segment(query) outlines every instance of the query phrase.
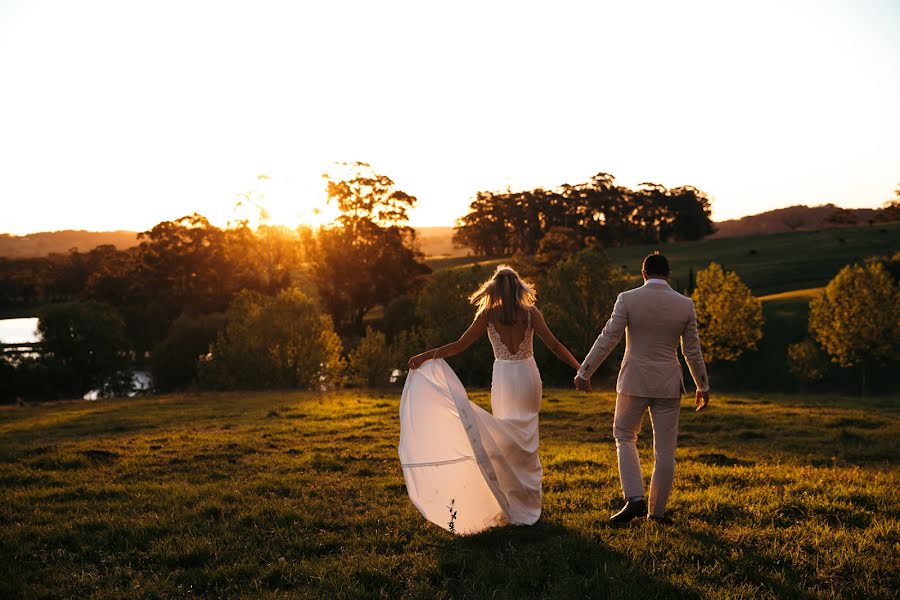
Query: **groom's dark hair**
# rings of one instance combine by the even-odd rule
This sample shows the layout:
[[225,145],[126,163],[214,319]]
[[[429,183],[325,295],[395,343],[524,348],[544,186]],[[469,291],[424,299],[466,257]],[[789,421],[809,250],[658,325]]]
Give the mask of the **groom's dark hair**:
[[649,276],[657,276],[668,277],[670,274],[670,267],[667,259],[657,251],[645,258],[642,265],[642,270]]

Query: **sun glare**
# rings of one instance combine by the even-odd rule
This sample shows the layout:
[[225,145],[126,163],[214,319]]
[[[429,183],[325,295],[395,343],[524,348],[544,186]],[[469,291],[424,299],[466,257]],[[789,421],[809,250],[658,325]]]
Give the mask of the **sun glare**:
[[239,194],[230,215],[224,221],[231,222],[246,220],[251,227],[262,225],[277,225],[286,226],[293,229],[302,226],[317,228],[333,221],[338,213],[337,209],[327,202],[324,183],[321,177],[309,173],[302,176],[291,176],[260,174],[248,191]]

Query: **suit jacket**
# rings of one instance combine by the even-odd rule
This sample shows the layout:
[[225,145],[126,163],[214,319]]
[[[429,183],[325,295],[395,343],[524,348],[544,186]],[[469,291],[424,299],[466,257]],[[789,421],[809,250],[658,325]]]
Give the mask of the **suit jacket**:
[[619,342],[624,332],[626,339],[626,349],[617,382],[616,391],[621,394],[655,398],[671,398],[680,397],[683,386],[682,370],[676,352],[679,341],[697,389],[704,391],[709,389],[708,377],[701,350],[693,301],[672,289],[663,279],[649,280],[641,287],[619,294],[611,316],[578,371],[580,377],[588,379]]

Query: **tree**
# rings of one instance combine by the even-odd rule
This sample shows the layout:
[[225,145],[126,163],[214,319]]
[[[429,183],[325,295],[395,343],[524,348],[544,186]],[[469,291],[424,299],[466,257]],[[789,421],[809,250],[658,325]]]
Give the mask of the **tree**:
[[230,389],[277,388],[319,389],[339,384],[344,366],[341,357],[342,346],[339,338],[332,328],[330,318],[320,313],[314,303],[300,291],[289,289],[281,292],[274,298],[250,291],[241,292],[229,308],[225,328],[220,331],[207,356],[200,362],[199,377],[201,383],[209,387]]
[[38,328],[46,358],[60,367],[55,371],[64,379],[55,387],[61,396],[71,398],[81,398],[90,391],[96,390],[102,395],[112,395],[130,391],[131,374],[129,369],[130,361],[130,344],[126,338],[124,322],[111,307],[94,302],[54,304],[46,308],[40,317]]
[[[601,249],[585,248],[559,263],[550,269],[539,287],[540,306],[547,322],[556,336],[576,356],[585,356],[592,346],[604,323],[608,320],[617,296],[626,286],[627,280],[621,270],[611,265],[605,253]],[[562,378],[563,365],[550,356],[549,361],[542,370]]]
[[406,211],[416,204],[415,198],[395,188],[392,180],[376,173],[365,163],[342,164],[352,171],[347,179],[337,179],[327,176],[329,199],[336,202],[341,213],[334,224],[320,229],[316,237],[313,255],[313,276],[323,305],[342,332],[363,334],[363,316],[375,306],[385,305],[392,299],[416,288],[421,277],[431,271],[420,259],[421,255],[414,250],[415,230],[402,224],[406,219]]
[[670,237],[676,241],[690,241],[699,240],[715,231],[711,217],[710,201],[704,192],[692,186],[683,186],[668,190],[665,202],[668,211],[671,215],[671,223],[661,237],[665,239]]
[[860,366],[862,391],[866,391],[866,366],[873,361],[883,362],[897,359],[900,354],[900,286],[891,277],[881,263],[846,265],[827,285],[823,293],[810,302],[809,329],[811,334],[822,346],[836,364],[845,367]]
[[699,332],[707,362],[725,361],[732,362],[736,360],[747,350],[755,350],[762,335],[764,322],[761,303],[751,292],[736,273],[724,270],[719,264],[712,262],[707,268],[699,271],[696,276],[696,287],[691,297],[694,300]]
[[700,239],[713,231],[709,201],[703,192],[691,186],[683,186],[668,190],[660,184],[644,183],[637,191],[615,185],[613,176],[607,173],[599,173],[586,182],[573,185],[565,184],[554,190],[537,189],[525,191],[477,192],[470,205],[469,212],[457,222],[454,240],[457,244],[470,247],[477,253],[491,255],[533,254],[538,251],[542,240],[558,228],[575,229],[580,247],[597,241],[605,246],[618,246],[634,243],[655,243],[660,241]]

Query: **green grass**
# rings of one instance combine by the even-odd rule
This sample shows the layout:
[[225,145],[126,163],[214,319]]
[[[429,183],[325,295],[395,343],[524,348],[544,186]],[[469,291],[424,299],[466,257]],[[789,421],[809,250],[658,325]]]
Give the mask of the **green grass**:
[[[892,254],[900,249],[900,222],[871,227],[839,228],[707,240],[692,242],[610,248],[606,251],[612,263],[621,267],[637,281],[640,277],[641,261],[652,251],[659,250],[668,257],[672,266],[672,284],[678,290],[687,288],[690,268],[695,273],[714,261],[737,273],[756,295],[761,296],[800,289],[822,287],[845,265],[875,255]],[[476,262],[490,266],[497,264],[504,259],[480,257],[456,257],[428,262],[433,269],[457,267]]]
[[825,286],[843,266],[874,255],[894,254],[900,247],[900,222],[872,227],[837,228],[731,238],[712,239],[655,246],[635,246],[610,250],[609,255],[614,264],[624,265],[627,271],[639,273],[642,259],[654,249],[659,249],[670,258],[676,287],[687,287],[689,267],[696,272],[714,261],[737,273],[756,295],[765,295],[800,289]]
[[[127,400],[61,403],[0,410],[0,597],[7,598],[283,598],[534,598],[683,598],[894,598],[899,587],[900,504],[896,463],[900,418],[897,396],[861,400],[820,396],[717,397],[707,413],[683,412],[676,484],[670,506],[673,524],[637,523],[618,529],[605,521],[621,503],[611,430],[613,395],[604,392],[588,396],[546,389],[541,422],[541,458],[545,469],[543,515],[536,526],[502,528],[462,539],[423,521],[406,496],[396,451],[399,430],[397,392],[259,393],[184,395]],[[640,449],[649,470],[648,423]],[[484,405],[487,393],[472,394]]]

